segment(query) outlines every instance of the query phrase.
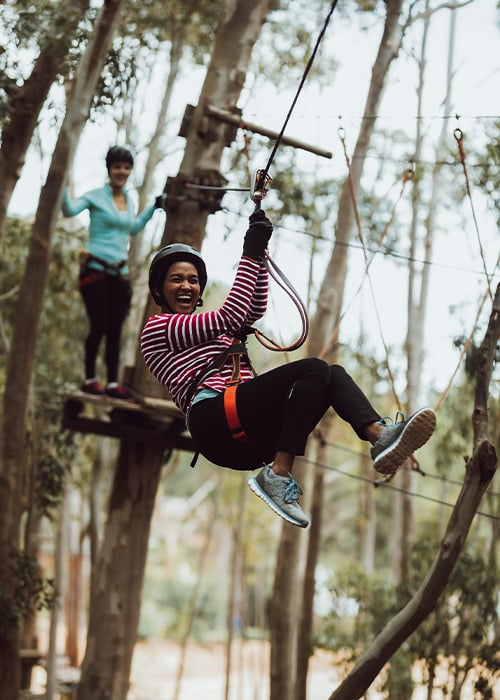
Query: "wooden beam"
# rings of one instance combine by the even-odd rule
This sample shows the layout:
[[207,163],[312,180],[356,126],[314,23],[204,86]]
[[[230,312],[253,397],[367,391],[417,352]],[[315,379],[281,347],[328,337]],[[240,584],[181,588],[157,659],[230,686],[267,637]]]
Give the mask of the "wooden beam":
[[[208,115],[214,118],[224,122],[252,132],[257,133],[272,139],[278,139],[279,133],[243,120],[239,116],[217,107],[208,104],[205,109]],[[307,144],[301,141],[284,136],[282,136],[281,143],[287,145],[310,152],[316,155],[330,159],[334,156],[331,152],[312,145]]]
[[145,442],[163,447],[196,452],[196,448],[192,439],[189,435],[183,435],[173,431],[163,430],[159,428],[150,428],[134,425],[129,422],[122,423],[105,421],[95,418],[64,416],[61,424],[64,429],[87,434],[91,434],[135,442]]

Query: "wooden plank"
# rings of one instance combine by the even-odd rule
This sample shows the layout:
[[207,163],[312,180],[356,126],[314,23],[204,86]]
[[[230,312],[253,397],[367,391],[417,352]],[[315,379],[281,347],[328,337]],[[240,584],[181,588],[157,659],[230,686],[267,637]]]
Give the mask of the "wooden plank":
[[184,413],[171,401],[149,397],[138,397],[132,400],[115,399],[106,395],[95,395],[82,392],[75,392],[62,394],[64,401],[70,401],[81,402],[95,407],[98,409],[110,410],[116,408],[126,411],[144,413],[145,411],[149,415],[162,414],[172,418],[176,418],[184,420]]
[[160,447],[192,451],[196,450],[193,440],[188,434],[179,434],[177,424],[172,431],[166,430],[159,427],[147,427],[133,424],[129,422],[122,423],[101,420],[97,418],[63,415],[62,428],[85,434],[91,434],[116,438],[117,439],[158,445]]

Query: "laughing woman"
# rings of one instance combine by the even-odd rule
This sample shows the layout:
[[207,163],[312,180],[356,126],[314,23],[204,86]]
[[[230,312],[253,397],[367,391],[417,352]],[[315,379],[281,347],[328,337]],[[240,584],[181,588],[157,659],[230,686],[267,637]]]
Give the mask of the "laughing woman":
[[199,252],[190,246],[178,243],[167,246],[158,252],[151,262],[149,281],[150,292],[162,311],[148,320],[141,335],[142,354],[151,372],[169,391],[174,401],[186,415],[188,427],[199,452],[216,465],[241,470],[262,468],[258,475],[250,479],[249,486],[276,513],[295,526],[306,527],[309,522],[299,503],[301,488],[292,476],[295,457],[304,454],[308,437],[327,410],[331,408],[352,427],[360,439],[372,443],[371,454],[376,471],[386,474],[393,473],[412,453],[429,439],[435,428],[435,414],[431,408],[420,409],[406,420],[390,421],[381,417],[345,370],[339,365],[330,366],[319,358],[301,359],[255,376],[240,339],[245,335],[245,329],[264,315],[267,306],[268,272],[262,263],[273,226],[260,209],[252,214],[233,284],[221,308],[213,311],[193,313],[202,303],[202,296],[207,280],[205,264]]

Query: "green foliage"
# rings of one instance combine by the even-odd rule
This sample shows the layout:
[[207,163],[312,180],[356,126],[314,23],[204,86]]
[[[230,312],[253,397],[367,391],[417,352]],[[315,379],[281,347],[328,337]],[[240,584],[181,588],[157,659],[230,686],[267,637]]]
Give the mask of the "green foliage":
[[[34,399],[33,452],[35,463],[35,498],[41,513],[49,517],[60,501],[64,480],[77,459],[76,434],[61,430],[62,394],[72,388],[81,378],[83,362],[83,346],[87,325],[84,309],[77,288],[77,251],[83,237],[83,232],[70,234],[58,229],[55,233],[47,287],[37,342],[34,370]],[[11,330],[17,303],[17,293],[22,277],[30,232],[30,222],[20,219],[8,219],[6,233],[6,243],[0,265],[0,310],[6,342],[10,342]],[[6,357],[6,348],[3,343],[0,347],[0,356]],[[5,368],[5,361],[0,365]]]
[[[427,678],[434,678],[437,666],[442,658],[447,658],[449,665],[448,685],[459,683],[473,668],[486,698],[491,696],[491,689],[499,674],[498,659],[494,651],[498,649],[497,571],[482,555],[483,542],[478,547],[465,549],[458,561],[443,594],[437,601],[434,609],[398,652],[398,658],[393,657],[386,688],[390,688],[390,697],[411,697],[406,669],[418,660],[427,668]],[[413,545],[408,566],[408,582],[404,587],[392,586],[378,575],[370,577],[356,567],[351,567],[339,573],[331,584],[332,612],[318,634],[316,644],[337,651],[347,651],[347,663],[354,663],[362,650],[413,596],[421,584],[423,574],[428,571],[436,554],[437,544],[432,534],[425,534]],[[433,532],[434,526],[429,522],[429,533]]]
[[[3,40],[0,44],[0,127],[6,121],[18,92],[31,72],[34,62],[40,53],[48,48],[55,49],[62,55],[67,54],[66,59],[58,62],[59,78],[65,77],[75,61],[86,38],[84,27],[88,18],[82,11],[80,4],[57,3],[50,0],[39,0],[35,3],[22,0],[8,0],[0,4],[0,36]],[[70,6],[75,14],[73,18],[80,21],[80,27],[73,38],[75,23],[70,21]],[[91,10],[89,16],[96,13]]]
[[15,625],[19,626],[33,610],[48,609],[53,605],[55,594],[52,580],[43,578],[36,559],[31,555],[20,553],[11,562],[11,573],[16,585],[12,597],[7,595],[0,581],[0,631],[6,630]]
[[[450,662],[448,684],[455,685],[472,670],[478,675],[480,684],[485,692],[488,687],[490,694],[495,674],[498,679],[499,667],[495,654],[500,640],[496,638],[498,627],[497,594],[497,573],[478,550],[470,547],[463,551],[457,562],[444,593],[437,601],[434,609],[410,639],[409,644],[415,658],[419,658],[427,668],[427,677],[434,677],[435,667],[441,657],[448,657]],[[419,571],[428,570],[434,555],[431,540],[422,539],[413,548],[410,570],[416,579]],[[415,582],[408,592],[414,592]]]

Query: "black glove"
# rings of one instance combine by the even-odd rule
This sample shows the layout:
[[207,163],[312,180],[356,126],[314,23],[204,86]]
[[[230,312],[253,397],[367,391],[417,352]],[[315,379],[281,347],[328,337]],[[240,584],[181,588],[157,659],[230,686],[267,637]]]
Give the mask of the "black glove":
[[249,218],[249,227],[245,235],[243,247],[243,255],[257,261],[262,259],[273,231],[273,226],[263,210],[257,209]]
[[167,196],[165,192],[155,198],[155,200],[154,205],[156,209],[159,208],[165,208],[165,207]]

